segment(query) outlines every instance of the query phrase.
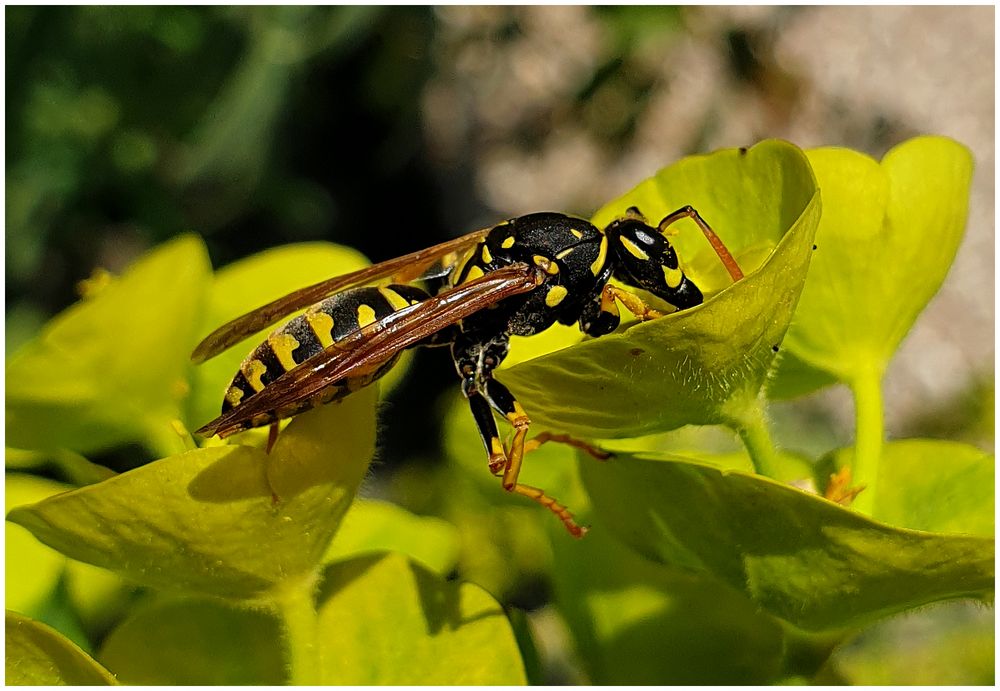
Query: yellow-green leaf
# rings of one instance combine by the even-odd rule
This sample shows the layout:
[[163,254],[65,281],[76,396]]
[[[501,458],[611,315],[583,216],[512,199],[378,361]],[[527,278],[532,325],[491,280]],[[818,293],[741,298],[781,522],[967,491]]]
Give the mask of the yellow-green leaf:
[[526,362],[498,373],[524,405],[531,418],[541,426],[591,439],[636,436],[688,425],[732,422],[757,395],[792,314],[808,268],[814,232],[820,213],[819,195],[808,163],[800,150],[784,142],[768,141],[747,150],[728,150],[687,158],[667,168],[597,214],[594,222],[601,224],[635,204],[652,220],[687,204],[694,205],[721,236],[748,273],[745,278],[730,286],[719,260],[695,227],[682,232],[675,241],[690,274],[703,286],[721,291],[702,305]]
[[500,685],[525,684],[525,675],[514,634],[501,606],[479,587],[469,584],[444,581],[426,569],[395,554],[381,557],[361,558],[329,566],[319,596],[320,683],[343,685]]
[[38,337],[23,346],[6,364],[6,445],[22,449],[68,449],[83,454],[118,444],[138,441],[164,454],[183,449],[182,440],[171,430],[170,421],[180,417],[182,403],[188,392],[187,376],[188,358],[208,281],[208,264],[203,243],[195,236],[183,236],[141,257],[120,279],[54,318]]
[[270,456],[246,446],[216,446],[169,457],[115,477],[11,512],[7,518],[28,528],[39,539],[71,557],[116,571],[135,582],[164,589],[199,592],[230,598],[256,598],[283,581],[309,572],[318,564],[361,482],[374,449],[376,387],[370,387],[336,404],[326,405],[297,417],[280,436]]
[[49,627],[7,610],[5,622],[5,684],[12,685],[52,686],[57,685],[83,686],[88,685],[116,685],[115,678],[73,643]]
[[413,514],[393,504],[380,501],[359,499],[353,503],[343,520],[341,527],[326,553],[324,561],[345,560],[361,555],[382,552],[395,552],[403,554],[427,567],[440,575],[445,576],[454,569],[458,558],[458,532],[454,526],[438,518]]
[[107,637],[98,656],[101,662],[114,672],[122,683],[133,685],[279,685],[287,682],[286,662],[279,623],[274,616],[264,612],[237,609],[217,600],[202,598],[179,598],[159,601],[140,607]]
[[[918,530],[988,536],[994,535],[995,508],[994,503],[994,457],[966,444],[940,440],[915,439],[888,442],[883,447],[872,517],[887,524]],[[837,452],[819,467],[830,470],[852,464],[854,450],[847,448]]]
[[[962,239],[968,208],[973,161],[967,148],[945,137],[918,137],[893,148],[879,163],[862,154],[845,149],[825,148],[807,152],[823,195],[823,216],[816,234],[817,249],[786,345],[801,361],[846,382],[853,381],[864,370],[882,371],[918,316],[942,284]],[[776,391],[781,392],[782,369],[779,365]]]
[[595,520],[588,520],[593,528],[584,540],[575,541],[558,534],[553,540],[556,567],[553,572],[558,607],[565,616],[590,683],[667,685],[686,684],[765,684],[777,677],[784,653],[782,627],[745,597],[712,579],[651,563],[612,538],[606,529]]
[[880,616],[937,600],[963,596],[980,596],[992,592],[994,575],[994,539],[967,535],[921,532],[884,525],[819,497],[760,476],[736,471],[724,471],[678,457],[662,457],[655,461],[622,454],[604,463],[583,462],[580,470],[598,516],[621,539],[653,561],[709,574],[735,587],[767,611],[805,630],[834,629],[866,623]]
[[[42,544],[23,527],[7,522],[5,528],[5,602],[6,608],[31,615],[36,615],[40,606],[50,595],[62,574],[67,561],[64,556]],[[5,477],[5,510],[9,511],[15,507],[32,504],[72,488],[46,479],[18,473],[8,473]]]
[[956,601],[934,605],[883,620],[861,631],[836,649],[827,664],[827,669],[814,680],[814,684],[845,684],[869,686],[993,686],[995,682],[995,619],[993,611],[980,603]]

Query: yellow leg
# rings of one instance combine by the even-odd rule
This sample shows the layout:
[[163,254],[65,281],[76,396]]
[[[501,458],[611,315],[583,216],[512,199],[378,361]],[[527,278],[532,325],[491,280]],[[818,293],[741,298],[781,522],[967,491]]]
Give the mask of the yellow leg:
[[557,434],[549,432],[542,432],[526,442],[524,446],[524,453],[526,454],[540,447],[541,445],[551,441],[568,445],[581,450],[598,460],[606,460],[612,457],[613,454],[598,448],[584,441],[565,434]]
[[601,297],[601,309],[608,312],[617,313],[617,309],[614,305],[614,301],[619,301],[640,320],[645,321],[661,317],[665,314],[651,308],[637,295],[609,284],[604,287]]
[[530,424],[530,419],[520,405],[506,387],[494,379],[490,379],[485,384],[486,393],[493,406],[502,413],[515,429],[514,434],[506,455],[507,460],[503,474],[502,485],[506,491],[516,493],[534,500],[547,508],[555,514],[574,537],[582,537],[587,530],[574,522],[573,517],[568,509],[540,489],[517,483],[527,445],[526,439]]
[[579,525],[575,522],[572,514],[568,509],[553,498],[545,494],[544,491],[534,487],[520,484],[516,484],[511,489],[511,491],[534,500],[547,508],[559,518],[571,535],[578,538],[582,537],[587,533],[587,528]]
[[507,416],[515,430],[507,457],[507,462],[503,477],[503,489],[510,491],[516,486],[525,451],[525,441],[530,424],[530,420],[522,411],[518,414],[513,413]]

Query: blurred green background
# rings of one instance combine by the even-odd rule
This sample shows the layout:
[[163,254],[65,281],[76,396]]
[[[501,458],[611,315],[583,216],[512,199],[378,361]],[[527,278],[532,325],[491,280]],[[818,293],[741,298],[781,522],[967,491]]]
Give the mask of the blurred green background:
[[[892,436],[926,435],[961,439],[993,451],[994,270],[994,8],[601,7],[353,7],[13,7],[6,10],[6,352],[29,339],[45,320],[77,299],[77,284],[99,267],[118,272],[144,251],[184,231],[203,235],[217,267],[271,246],[324,239],[358,248],[373,261],[385,260],[521,213],[554,209],[585,216],[679,156],[781,136],[803,147],[842,144],[879,157],[892,146],[920,132],[950,135],[973,149],[977,165],[967,237],[949,279],[904,345],[886,380],[887,428]],[[446,352],[424,351],[390,399],[391,423],[384,426],[377,481],[419,511],[423,468],[442,455],[442,413],[458,391]],[[850,441],[851,413],[846,393],[835,388],[792,406],[775,405],[775,424],[803,450],[817,454]],[[504,584],[513,600],[534,608],[548,599],[544,574],[519,585]],[[547,655],[547,680],[578,681],[556,646]],[[136,449],[109,451],[108,464],[135,465]],[[946,622],[982,621],[983,610],[955,610]],[[845,664],[862,664],[868,647]],[[542,616],[534,626],[558,629]],[[911,636],[914,623],[895,625]]]

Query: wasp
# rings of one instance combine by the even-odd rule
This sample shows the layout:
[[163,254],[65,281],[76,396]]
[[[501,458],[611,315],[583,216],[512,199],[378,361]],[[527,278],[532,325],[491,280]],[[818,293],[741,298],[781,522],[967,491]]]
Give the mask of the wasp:
[[[383,377],[406,349],[422,346],[449,346],[455,369],[488,456],[488,467],[507,491],[526,496],[551,510],[575,537],[585,534],[568,509],[541,490],[518,482],[531,419],[511,392],[492,375],[508,353],[510,335],[532,336],[555,324],[577,325],[586,334],[596,338],[613,332],[620,324],[619,302],[642,321],[661,316],[636,294],[610,283],[611,279],[649,292],[681,311],[703,303],[703,294],[684,271],[669,238],[678,219],[690,218],[700,227],[734,281],[743,277],[740,268],[718,236],[691,206],[669,214],[653,227],[635,206],[602,230],[584,219],[548,212],[520,216],[468,235],[301,289],[254,310],[218,328],[198,345],[191,358],[197,363],[210,358],[300,309],[306,310],[270,334],[244,360],[226,390],[221,415],[198,430],[199,435],[225,437],[250,428],[271,425],[268,451],[276,438],[278,421],[345,396]],[[501,442],[494,411],[514,429],[509,445]],[[543,434],[530,441],[536,444],[549,439],[576,442],[564,436]]]

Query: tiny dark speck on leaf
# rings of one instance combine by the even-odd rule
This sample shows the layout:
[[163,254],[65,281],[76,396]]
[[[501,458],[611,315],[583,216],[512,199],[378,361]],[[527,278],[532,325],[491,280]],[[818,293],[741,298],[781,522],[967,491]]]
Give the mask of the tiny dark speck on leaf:
[[776,353],[779,352],[779,345],[776,344],[771,346],[772,351]]
[[628,352],[633,356],[638,356],[644,353],[644,349],[640,348],[633,348]]
[[739,147],[739,151],[740,155],[746,155],[747,151],[748,151],[747,147]]
[[815,244],[813,244],[812,247],[813,250],[816,250],[817,249],[817,245]]

